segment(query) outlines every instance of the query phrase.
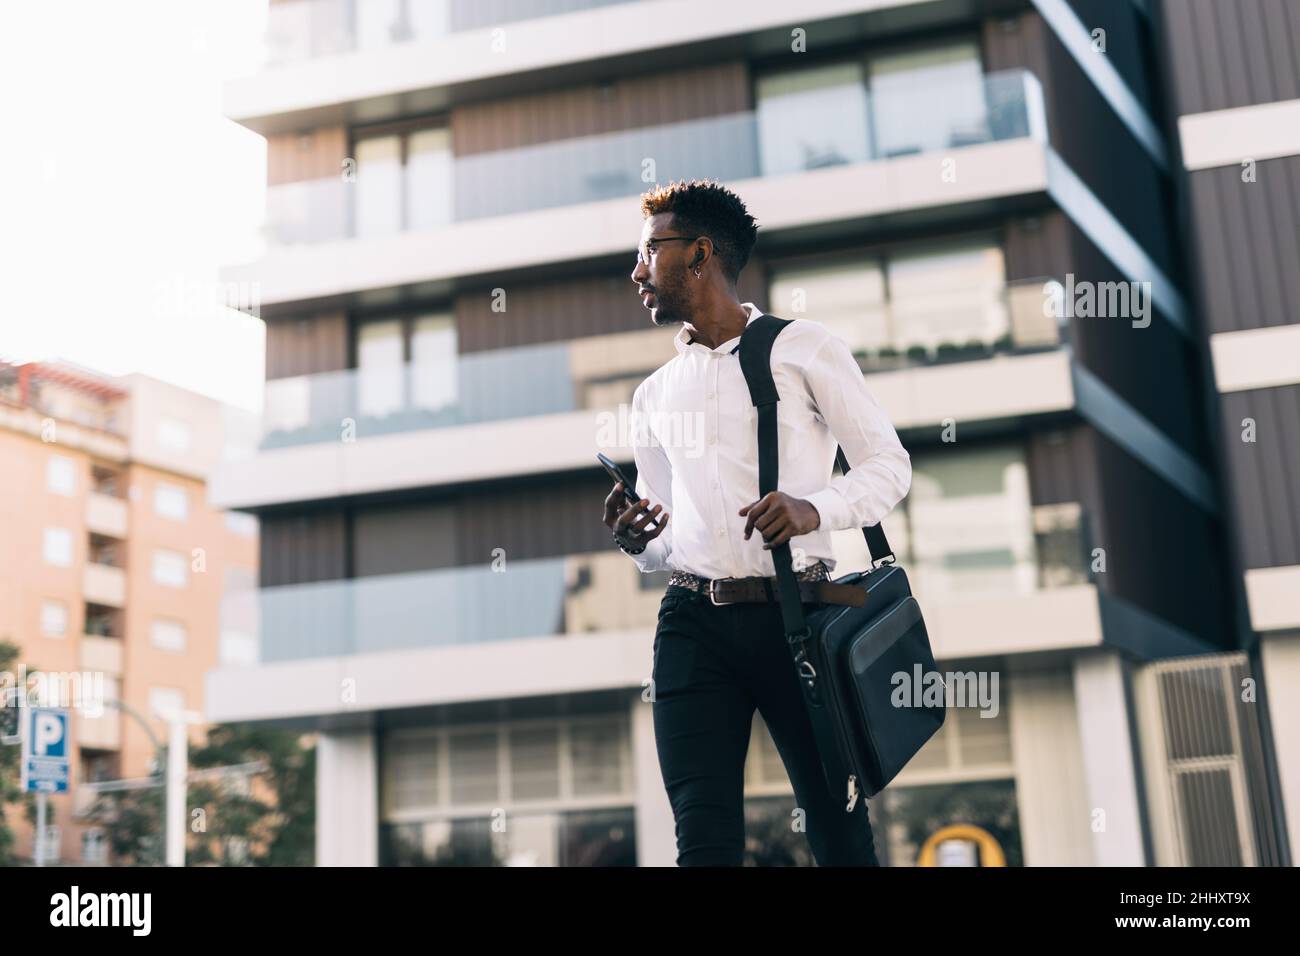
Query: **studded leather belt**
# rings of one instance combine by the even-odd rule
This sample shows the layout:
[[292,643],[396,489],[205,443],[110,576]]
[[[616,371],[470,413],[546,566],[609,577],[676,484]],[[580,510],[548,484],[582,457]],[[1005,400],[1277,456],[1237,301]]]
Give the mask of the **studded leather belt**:
[[[714,605],[779,602],[779,589],[776,577],[757,577],[708,579],[678,569],[670,577],[669,586],[682,587],[708,596]],[[796,573],[802,603],[820,603],[860,607],[864,605],[867,597],[865,589],[849,585],[837,584],[829,580],[829,569],[821,561]]]

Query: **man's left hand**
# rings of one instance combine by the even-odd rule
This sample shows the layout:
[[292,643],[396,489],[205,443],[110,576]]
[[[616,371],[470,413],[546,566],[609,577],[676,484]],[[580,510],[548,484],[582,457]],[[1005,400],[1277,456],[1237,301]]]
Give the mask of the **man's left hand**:
[[739,510],[739,515],[748,516],[743,537],[748,541],[754,528],[759,530],[765,542],[764,549],[770,550],[787,542],[793,537],[813,531],[820,526],[820,516],[816,508],[808,501],[778,491],[770,493]]

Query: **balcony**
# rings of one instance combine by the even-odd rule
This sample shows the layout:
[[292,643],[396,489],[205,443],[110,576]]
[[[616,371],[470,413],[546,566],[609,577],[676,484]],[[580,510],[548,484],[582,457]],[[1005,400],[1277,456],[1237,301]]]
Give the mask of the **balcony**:
[[[543,560],[510,562],[503,571],[466,567],[265,588],[258,593],[259,664],[528,639],[653,629],[666,575],[645,576],[621,553],[598,553]],[[944,501],[919,503],[890,518],[885,527],[922,605],[929,609],[997,599],[1016,603],[1045,592],[1088,584],[1086,526],[1077,504],[1031,508],[1013,491],[1003,495],[968,496]],[[836,576],[868,566],[869,558],[860,532],[835,532]],[[1004,637],[990,633],[979,637],[997,642]],[[1006,625],[1014,636],[1014,616]]]
[[124,499],[99,492],[92,492],[87,496],[86,513],[86,524],[89,531],[109,538],[124,539],[127,535],[128,520],[127,504]]
[[368,0],[360,4],[337,0],[298,0],[294,2],[274,3],[269,7],[266,40],[266,67],[276,67],[309,59],[362,51],[379,51],[411,43],[428,43],[455,33],[627,3],[635,0],[511,0],[505,3],[456,3],[450,0]]
[[[1046,139],[1038,80],[1022,69],[985,75],[983,83],[983,108],[976,116],[970,111],[968,83],[934,81],[874,98],[863,94],[868,120],[831,109],[818,123],[865,126],[862,137],[837,143],[801,143],[786,149],[779,118],[752,111],[583,137],[430,162],[418,167],[376,166],[371,176],[393,185],[360,202],[359,176],[351,181],[336,177],[268,186],[266,233],[272,245],[285,246],[372,237],[406,229],[443,228],[456,223],[635,196],[647,189],[646,161],[653,160],[652,182],[705,177],[730,182],[869,163],[1033,136]],[[934,105],[948,100],[964,105],[936,114]],[[908,123],[908,115],[926,116]]]
[[110,677],[121,677],[123,672],[123,643],[121,639],[90,634],[84,634],[80,643],[80,666],[83,671],[101,672]]
[[113,608],[123,608],[126,602],[126,571],[120,567],[92,562],[87,564],[84,570],[83,587],[83,596],[87,602]]
[[[261,449],[337,441],[344,422],[354,422],[356,438],[591,410],[612,410],[629,403],[636,386],[675,353],[671,337],[658,328],[555,343],[470,353],[444,363],[346,370],[267,381],[264,403]],[[849,320],[833,320],[825,323],[850,345],[865,372],[871,373],[1030,353],[1059,346],[1062,334],[1056,318],[1044,314],[1044,288],[1049,280],[1033,279],[988,289],[936,289],[927,294],[866,309]]]
[[[748,3],[744,0],[608,2],[592,0],[455,0],[450,18],[434,0],[407,0],[408,16],[396,15],[398,0],[336,1],[332,3],[274,3],[270,9],[266,69],[225,83],[222,110],[234,120],[260,133],[289,132],[313,126],[387,121],[456,104],[512,96],[559,83],[595,81],[620,72],[621,63],[650,62],[689,47],[696,63],[734,58],[739,48],[770,49],[787,46],[791,27],[819,24],[844,41],[878,42],[884,36],[972,23],[970,0],[803,0],[798,6]],[[1010,0],[978,0],[977,9],[1008,8]],[[345,7],[354,7],[364,15],[353,20]],[[645,30],[646,17],[655,17],[655,30]],[[505,25],[503,44],[494,31]]]

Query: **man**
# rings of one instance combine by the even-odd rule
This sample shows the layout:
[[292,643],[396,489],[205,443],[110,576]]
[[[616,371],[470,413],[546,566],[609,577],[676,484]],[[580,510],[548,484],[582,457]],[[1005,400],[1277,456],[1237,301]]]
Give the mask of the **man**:
[[[758,498],[756,414],[738,360],[740,334],[762,311],[737,299],[736,283],[756,240],[757,226],[738,196],[716,183],[696,181],[658,188],[642,196],[643,228],[632,278],[654,325],[683,325],[675,340],[678,355],[649,376],[633,394],[637,504],[628,506],[619,482],[606,500],[604,522],[642,571],[673,570],[660,610],[653,650],[654,726],[661,771],[676,820],[677,865],[741,865],[744,841],[743,772],[754,708],[758,708],[785,764],[818,865],[878,865],[864,799],[847,812],[848,796],[831,794],[824,777],[776,600],[719,604],[709,598],[710,579],[768,577],[776,594],[772,548],[789,541],[799,579],[826,580],[835,566],[829,532],[875,524],[908,493],[911,461],[887,417],[869,392],[847,344],[814,321],[795,318],[775,340],[771,358],[777,392],[780,490]],[[843,447],[851,471],[832,478],[837,443]]]

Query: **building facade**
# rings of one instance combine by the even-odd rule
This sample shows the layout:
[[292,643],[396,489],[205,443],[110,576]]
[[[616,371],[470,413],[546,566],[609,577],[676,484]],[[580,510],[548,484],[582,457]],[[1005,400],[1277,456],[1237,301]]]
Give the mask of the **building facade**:
[[[738,291],[769,313],[824,322],[847,341],[913,457],[913,489],[884,525],[922,603],[941,670],[997,676],[995,705],[955,707],[943,729],[871,807],[883,860],[905,866],[949,823],[976,824],[994,838],[1011,864],[1265,863],[1277,858],[1277,807],[1258,711],[1236,702],[1229,679],[1258,676],[1235,623],[1236,597],[1210,573],[1229,538],[1209,428],[1204,349],[1175,222],[1180,179],[1153,57],[1154,17],[1142,2],[817,0],[799,5],[748,2],[271,3],[268,67],[226,87],[226,113],[268,140],[267,252],[224,271],[225,281],[256,283],[267,328],[266,410],[257,454],[222,467],[212,487],[216,504],[258,515],[262,526],[257,659],[208,676],[213,717],[318,731],[319,863],[674,864],[674,825],[658,769],[646,684],[663,575],[641,575],[599,520],[609,483],[593,458],[598,449],[630,466],[627,422],[633,388],[673,354],[672,330],[651,327],[629,279],[640,225],[637,196],[658,181],[713,177],[736,189],[760,223],[760,240]],[[745,779],[752,863],[809,862],[780,759],[757,716]],[[1217,778],[1168,742],[1189,725],[1215,737]],[[861,534],[837,531],[837,574],[868,563]]]
[[1288,690],[1300,684],[1300,311],[1300,92],[1300,12],[1293,5],[1244,0],[1215,5],[1200,0],[1166,0],[1159,5],[1161,58],[1171,103],[1167,119],[1181,155],[1180,208],[1205,350],[1212,373],[1212,431],[1232,534],[1220,565],[1238,591],[1238,626],[1256,669],[1264,673],[1271,742],[1277,763],[1276,796],[1291,812],[1288,830],[1291,861],[1300,854],[1300,712]]
[[[49,797],[50,863],[110,863],[105,830],[80,818],[94,798],[84,784],[149,776],[158,745],[167,742],[166,713],[177,710],[206,711],[204,676],[226,656],[237,658],[251,628],[222,621],[223,598],[230,590],[249,590],[257,579],[257,520],[210,507],[205,483],[228,439],[229,411],[213,400],[142,375],[109,378],[68,363],[0,364],[0,512],[4,534],[0,555],[0,639],[18,646],[11,687],[25,686],[19,676],[40,670],[68,690],[50,703],[71,705],[70,793]],[[6,819],[15,832],[19,859],[33,858],[32,826],[12,807]],[[201,740],[204,726],[196,723],[191,734]]]

